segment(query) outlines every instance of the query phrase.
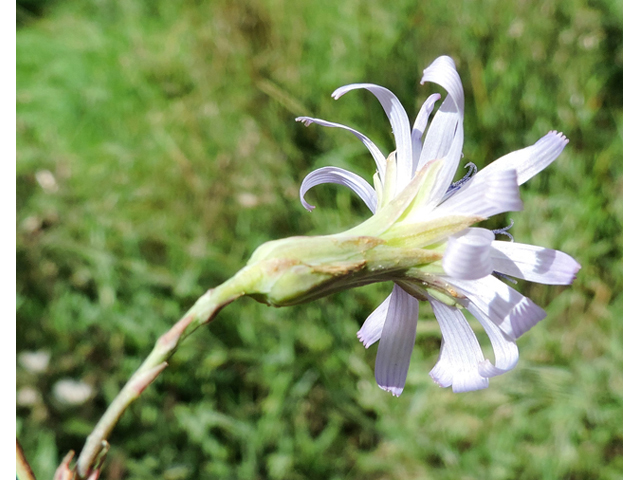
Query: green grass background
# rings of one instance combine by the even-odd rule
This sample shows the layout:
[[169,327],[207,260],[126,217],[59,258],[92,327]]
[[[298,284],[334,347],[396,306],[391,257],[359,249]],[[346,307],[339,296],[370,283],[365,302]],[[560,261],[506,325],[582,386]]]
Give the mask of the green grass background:
[[[179,479],[615,479],[622,475],[622,1],[544,0],[540,2],[437,0],[299,1],[269,0],[171,1],[18,1],[17,69],[17,352],[44,350],[52,355],[47,371],[36,376],[17,365],[17,388],[32,387],[40,393],[35,406],[17,408],[18,434],[38,478],[49,478],[68,449],[79,450],[95,422],[157,339],[206,289],[217,285],[237,271],[261,242],[288,236],[339,232],[367,218],[367,208],[346,188],[318,186],[307,197],[320,207],[309,215],[297,201],[301,179],[314,168],[336,164],[371,178],[375,167],[365,148],[347,132],[294,123],[296,115],[315,116],[357,127],[387,152],[394,147],[389,125],[373,94],[353,92],[336,102],[329,97],[334,88],[353,82],[376,82],[396,92],[412,118],[434,87],[418,85],[422,70],[442,53],[454,57],[465,88],[465,159],[482,167],[497,157],[535,142],[551,129],[561,130],[572,140],[558,161],[522,188],[525,210],[493,219],[487,225],[497,229],[513,219],[515,240],[563,250],[577,258],[583,267],[571,288],[519,283],[517,288],[546,309],[549,317],[520,340],[520,365],[483,391],[459,394],[437,387],[427,374],[437,360],[441,336],[431,310],[424,304],[406,389],[397,399],[377,388],[373,374],[376,346],[365,351],[354,335],[363,321],[390,291],[390,285],[374,285],[297,307],[276,310],[244,298],[225,309],[213,324],[189,338],[157,381],[124,416],[113,433],[104,478]],[[67,408],[52,399],[52,386],[62,377],[81,379],[94,387],[96,394],[81,407]],[[36,178],[51,171],[58,189],[43,189]]]

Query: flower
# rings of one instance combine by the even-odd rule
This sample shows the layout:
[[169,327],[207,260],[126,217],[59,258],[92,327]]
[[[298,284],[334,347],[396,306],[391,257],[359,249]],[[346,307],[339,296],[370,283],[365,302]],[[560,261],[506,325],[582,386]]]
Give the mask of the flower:
[[[563,134],[552,131],[533,145],[501,157],[474,175],[452,184],[462,154],[464,102],[462,83],[451,57],[441,56],[425,69],[421,83],[432,82],[444,88],[448,94],[426,129],[429,118],[440,95],[435,93],[426,99],[411,129],[407,114],[395,95],[384,87],[371,84],[351,84],[337,89],[332,95],[336,100],[351,90],[366,89],[378,98],[391,124],[397,150],[386,157],[368,137],[347,126],[315,118],[299,117],[296,121],[344,129],[352,133],[368,148],[376,164],[373,186],[355,173],[336,167],[323,167],[305,176],[300,189],[300,200],[307,211],[315,208],[306,202],[305,195],[310,188],[325,183],[341,184],[351,188],[375,215],[361,225],[341,235],[347,237],[378,238],[387,245],[431,254],[428,260],[418,261],[395,277],[393,291],[365,321],[357,336],[366,348],[380,340],[374,369],[376,380],[381,388],[399,397],[404,388],[416,334],[419,299],[430,302],[443,334],[440,356],[430,375],[437,384],[461,392],[487,388],[490,378],[513,369],[519,357],[515,340],[546,316],[542,309],[501,280],[505,275],[545,284],[564,285],[573,281],[580,266],[573,258],[562,252],[531,245],[496,240],[494,231],[470,226],[495,214],[523,209],[518,187],[544,169],[558,157],[568,142]],[[464,307],[478,320],[488,335],[495,355],[495,364],[485,358],[477,338],[463,313]]]

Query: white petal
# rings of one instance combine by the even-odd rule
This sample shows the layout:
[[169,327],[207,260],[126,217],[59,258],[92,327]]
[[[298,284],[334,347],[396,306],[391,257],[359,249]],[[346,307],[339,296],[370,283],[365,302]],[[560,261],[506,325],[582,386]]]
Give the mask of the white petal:
[[364,344],[365,348],[368,348],[380,339],[393,293],[392,293],[371,313],[357,333],[358,339]]
[[572,283],[581,267],[572,257],[561,251],[531,245],[512,242],[493,241],[491,251],[491,255],[495,271],[526,280],[549,285],[567,285]]
[[341,128],[350,132],[360,140],[367,148],[373,156],[378,172],[380,172],[381,178],[384,182],[384,177],[386,165],[386,158],[374,143],[367,137],[356,130],[344,125],[319,119],[308,117],[298,117],[295,121],[302,122],[307,126],[308,126],[312,123],[327,127]]
[[397,174],[398,186],[398,191],[408,184],[411,178],[413,171],[413,162],[411,136],[409,120],[406,112],[398,99],[392,92],[385,88],[377,85],[364,83],[347,85],[339,88],[333,92],[332,96],[337,99],[349,91],[356,89],[366,89],[375,95],[378,99],[391,123],[393,134],[395,139],[398,162]]
[[484,377],[493,377],[504,373],[514,368],[518,362],[519,356],[518,349],[515,340],[510,336],[501,331],[477,306],[470,302],[465,302],[468,310],[482,325],[489,338],[493,348],[495,359],[495,366],[488,359],[481,363],[479,367],[479,373]]
[[493,215],[505,212],[522,210],[523,205],[519,195],[519,188],[517,182],[517,175],[515,170],[501,170],[482,177],[477,174],[463,186],[446,200],[433,212],[434,216],[457,214],[472,216],[479,216],[487,218]]
[[445,273],[451,277],[466,280],[472,280],[479,279],[491,274],[494,270],[491,259],[491,244],[495,237],[492,231],[480,228],[469,228],[448,237],[447,246],[442,261],[442,265]]
[[554,161],[560,154],[569,142],[563,134],[552,130],[533,145],[517,151],[508,154],[496,160],[480,171],[475,177],[481,177],[485,175],[492,174],[496,171],[514,169],[517,171],[518,184],[521,185],[541,171]]
[[471,281],[452,279],[447,279],[451,284],[463,291],[471,302],[476,306],[496,324],[506,334],[514,338],[518,338],[540,321],[546,317],[544,310],[512,288],[490,275],[481,279]]
[[435,93],[429,96],[422,106],[417,116],[411,133],[412,139],[413,166],[414,172],[417,167],[422,148],[422,138],[436,101],[440,99],[440,94]]
[[377,203],[377,198],[376,193],[372,186],[361,177],[355,173],[336,167],[322,167],[308,174],[304,179],[301,185],[300,192],[300,200],[303,205],[308,211],[312,211],[316,207],[307,203],[304,197],[308,190],[317,185],[327,183],[332,183],[346,186],[353,190],[366,204],[371,211],[375,214]]
[[394,285],[387,316],[384,325],[376,357],[375,372],[376,381],[380,387],[396,396],[400,395],[404,389],[412,351],[414,346],[419,308],[418,300],[408,294],[398,286]]
[[450,57],[443,56],[436,59],[423,73],[422,84],[428,81],[440,85],[447,91],[448,95],[436,114],[428,130],[417,168],[420,168],[429,161],[442,158],[446,159],[433,189],[429,203],[433,205],[439,202],[451,183],[458,166],[461,157],[463,141],[464,96],[462,83],[453,61]]
[[484,360],[484,356],[477,338],[463,314],[458,308],[446,305],[430,297],[429,299],[442,332],[443,338],[439,360],[429,374],[441,387],[452,386],[453,392],[462,392],[478,390],[488,387],[489,381],[479,374],[479,366]]

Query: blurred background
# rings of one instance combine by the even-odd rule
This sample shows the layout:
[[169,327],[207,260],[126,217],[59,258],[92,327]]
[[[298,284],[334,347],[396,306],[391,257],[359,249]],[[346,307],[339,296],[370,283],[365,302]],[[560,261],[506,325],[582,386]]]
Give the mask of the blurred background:
[[339,232],[369,217],[365,205],[345,187],[320,186],[306,197],[319,208],[309,215],[298,202],[298,186],[308,171],[328,164],[350,169],[369,179],[376,168],[365,147],[347,132],[294,123],[296,115],[320,117],[360,129],[387,153],[394,147],[389,124],[374,95],[359,90],[335,101],[329,96],[336,87],[355,82],[379,83],[396,93],[412,118],[435,86],[419,86],[422,70],[441,54],[454,57],[465,88],[465,159],[481,167],[504,154],[529,145],[552,129],[562,130],[571,141],[556,163],[522,187],[525,210],[491,219],[488,228],[509,225],[516,241],[560,249],[576,257],[583,267],[571,288],[518,283],[517,288],[547,310],[549,317],[518,341],[522,357],[515,371],[493,380],[487,390],[459,394],[437,387],[428,375],[438,356],[442,336],[428,305],[423,305],[407,386],[399,399],[377,388],[373,374],[376,346],[366,351],[355,337],[362,322],[390,291],[391,285],[372,285],[297,307],[276,310],[244,298],[225,309],[212,324],[190,337],[170,362],[170,366],[124,415],[114,432],[103,478],[178,479],[618,479],[622,470],[622,1],[595,0],[491,1],[435,0],[287,1],[283,0],[151,1],[19,0],[17,22],[17,434],[38,478],[49,478],[68,449],[78,450],[104,410],[162,333],[206,290],[233,275],[263,241],[289,236]]

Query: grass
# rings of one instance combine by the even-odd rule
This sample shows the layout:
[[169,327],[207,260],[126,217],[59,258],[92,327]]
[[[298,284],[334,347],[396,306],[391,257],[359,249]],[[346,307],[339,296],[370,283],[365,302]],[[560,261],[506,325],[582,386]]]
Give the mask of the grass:
[[[519,341],[521,357],[518,367],[480,392],[457,394],[437,387],[427,375],[437,359],[441,338],[432,312],[424,305],[406,390],[398,400],[376,388],[373,372],[376,347],[365,351],[354,336],[361,323],[388,293],[387,285],[369,286],[298,307],[271,309],[245,298],[224,310],[214,324],[189,339],[159,379],[124,416],[113,434],[104,478],[375,479],[620,479],[622,467],[622,2],[589,1],[499,2],[338,1],[86,2],[60,0],[51,3],[18,2],[17,61],[17,351],[48,351],[52,357],[46,372],[35,374],[17,363],[18,391],[36,391],[36,401],[17,405],[18,436],[38,478],[48,478],[69,448],[78,451],[94,423],[156,340],[202,292],[233,275],[262,242],[291,235],[334,233],[367,218],[366,207],[346,189],[321,186],[308,194],[318,208],[310,216],[296,200],[300,181],[312,169],[329,164],[350,168],[369,179],[375,168],[364,146],[344,132],[296,124],[295,115],[310,115],[355,126],[388,151],[393,147],[388,122],[372,94],[352,93],[336,102],[329,95],[337,86],[363,81],[385,85],[397,94],[413,117],[431,89],[418,83],[422,69],[442,53],[455,58],[465,89],[465,158],[479,165],[534,142],[551,129],[563,130],[571,142],[558,161],[521,189],[526,210],[492,220],[492,229],[514,222],[516,241],[560,249],[576,257],[583,267],[573,287],[549,287],[520,282],[518,288],[547,310],[548,318]],[[92,399],[79,407],[66,407],[51,394],[57,381],[68,377],[84,381],[95,389]]]

